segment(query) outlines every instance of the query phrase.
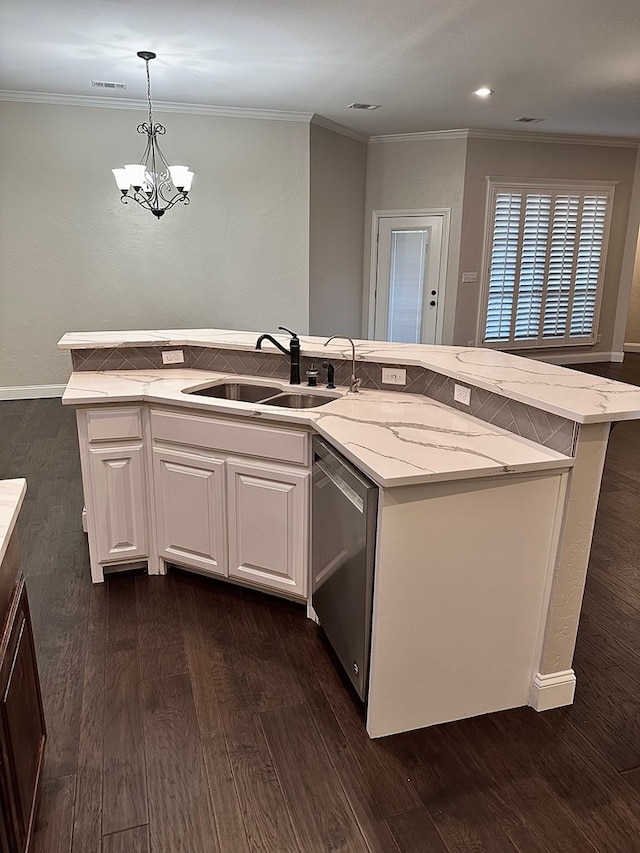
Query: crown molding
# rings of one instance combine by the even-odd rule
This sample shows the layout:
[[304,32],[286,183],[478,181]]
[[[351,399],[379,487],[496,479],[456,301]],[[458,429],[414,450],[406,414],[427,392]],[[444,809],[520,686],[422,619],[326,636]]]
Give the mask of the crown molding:
[[310,122],[315,125],[344,136],[366,144],[369,142],[369,136],[347,127],[318,114],[314,114]]
[[533,131],[529,132],[474,129],[457,129],[453,130],[374,136],[369,139],[369,143],[406,142],[417,142],[456,139],[486,139],[504,141],[539,143],[574,144],[609,147],[640,148],[640,139],[586,135],[546,134]]
[[[154,112],[164,112],[279,121],[303,122],[310,123],[314,113],[307,112],[287,111],[192,104],[173,102],[154,101],[153,106]],[[132,110],[148,110],[148,104],[146,100],[93,96],[81,96],[50,93],[27,92],[0,90],[0,101],[62,105]]]
[[369,142],[373,144],[379,143],[398,142],[415,142],[432,141],[456,139],[467,139],[470,132],[466,129],[455,129],[453,130],[448,130],[408,133],[404,134],[394,134],[374,136],[369,138]]
[[522,142],[545,143],[574,144],[597,146],[636,148],[640,146],[640,138],[628,138],[587,135],[557,134],[547,134],[534,131],[528,132],[474,129],[468,129],[468,138],[490,139]]

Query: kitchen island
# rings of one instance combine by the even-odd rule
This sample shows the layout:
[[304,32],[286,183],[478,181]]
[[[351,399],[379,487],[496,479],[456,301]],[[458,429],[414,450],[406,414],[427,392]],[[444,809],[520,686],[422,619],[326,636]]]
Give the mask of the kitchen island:
[[[104,567],[146,562],[153,573],[173,563],[307,601],[309,434],[318,432],[381,487],[367,727],[373,737],[527,703],[541,710],[572,702],[575,681],[571,665],[599,485],[610,421],[640,416],[640,393],[637,388],[487,350],[357,342],[358,370],[365,386],[358,394],[344,393],[317,409],[285,409],[199,396],[187,392],[229,377],[287,385],[288,363],[279,353],[253,354],[258,333],[198,330],[170,332],[74,333],[64,337],[59,346],[72,350],[74,370],[63,401],[77,407],[94,581],[102,580]],[[339,387],[350,370],[350,347],[302,337],[303,366],[327,357],[335,363]],[[249,508],[258,516],[280,500],[283,510],[280,530],[242,530],[241,512]],[[406,391],[389,390],[379,382],[384,364],[406,369]],[[452,398],[458,382],[472,391],[467,411]],[[189,530],[191,546],[167,541],[168,530]],[[164,368],[162,353],[179,351],[184,363]],[[113,553],[98,553],[106,543],[111,530]],[[286,571],[261,564],[291,561]],[[99,491],[111,499],[97,507]],[[199,505],[185,508],[190,496]]]

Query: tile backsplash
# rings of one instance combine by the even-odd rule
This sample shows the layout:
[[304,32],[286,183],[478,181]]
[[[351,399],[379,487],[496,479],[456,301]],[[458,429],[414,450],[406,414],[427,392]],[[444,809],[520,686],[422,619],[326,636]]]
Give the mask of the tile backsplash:
[[[472,387],[470,406],[454,401],[454,384],[462,384],[449,377],[423,367],[383,364],[357,361],[356,371],[363,387],[421,394],[557,451],[566,455],[572,455],[575,443],[576,424],[572,421],[480,388]],[[208,370],[225,373],[252,375],[289,380],[289,360],[278,353],[254,352],[194,346],[174,347],[150,347],[133,347],[71,350],[74,371],[138,370],[184,368]],[[382,366],[389,368],[405,368],[407,372],[406,386],[384,385],[380,382]],[[337,385],[348,385],[351,373],[351,361],[334,358],[327,359],[335,366],[335,381]],[[321,367],[322,360],[301,356],[301,378],[304,384],[306,371],[313,363],[320,372],[320,385],[325,383],[325,372]],[[183,349],[184,363],[166,365],[162,363],[162,352]]]

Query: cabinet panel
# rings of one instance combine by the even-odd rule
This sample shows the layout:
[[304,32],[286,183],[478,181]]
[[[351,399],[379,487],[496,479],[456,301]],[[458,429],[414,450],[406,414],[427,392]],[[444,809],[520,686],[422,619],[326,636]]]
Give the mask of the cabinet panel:
[[8,822],[6,828],[8,834],[14,834],[18,850],[23,850],[31,830],[34,816],[37,785],[43,753],[45,730],[33,639],[24,583],[22,578],[17,588],[2,642],[0,678],[0,722],[2,745],[2,757],[3,789],[9,793],[10,807],[3,809]]
[[244,423],[239,420],[205,417],[184,413],[166,412],[151,410],[152,435],[155,440],[212,449],[221,452],[252,456],[258,456],[279,461],[303,464],[308,464],[309,436],[307,432],[283,427],[273,427],[251,423]]
[[233,461],[227,464],[228,483],[229,547],[229,576],[297,596],[305,596],[308,559],[308,541],[309,473],[282,468],[274,468]]
[[97,449],[89,447],[89,457],[92,483],[95,537],[97,549],[97,559],[103,563],[117,560],[143,558],[147,555],[144,475],[142,445],[128,446]]
[[157,537],[158,554],[168,560],[219,575],[227,575],[224,499],[224,461],[176,451],[165,451],[155,450],[153,454]]
[[90,442],[103,441],[111,441],[119,439],[142,439],[142,420],[140,407],[134,408],[110,408],[102,410],[88,410],[87,415],[87,434]]

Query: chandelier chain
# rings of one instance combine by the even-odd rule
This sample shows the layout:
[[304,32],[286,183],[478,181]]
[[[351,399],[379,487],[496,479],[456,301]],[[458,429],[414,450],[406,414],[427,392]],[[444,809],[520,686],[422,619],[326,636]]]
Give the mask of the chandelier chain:
[[152,112],[151,89],[150,79],[149,64],[148,58],[145,62],[146,67],[147,87],[148,100],[149,116],[149,124],[152,128]]

